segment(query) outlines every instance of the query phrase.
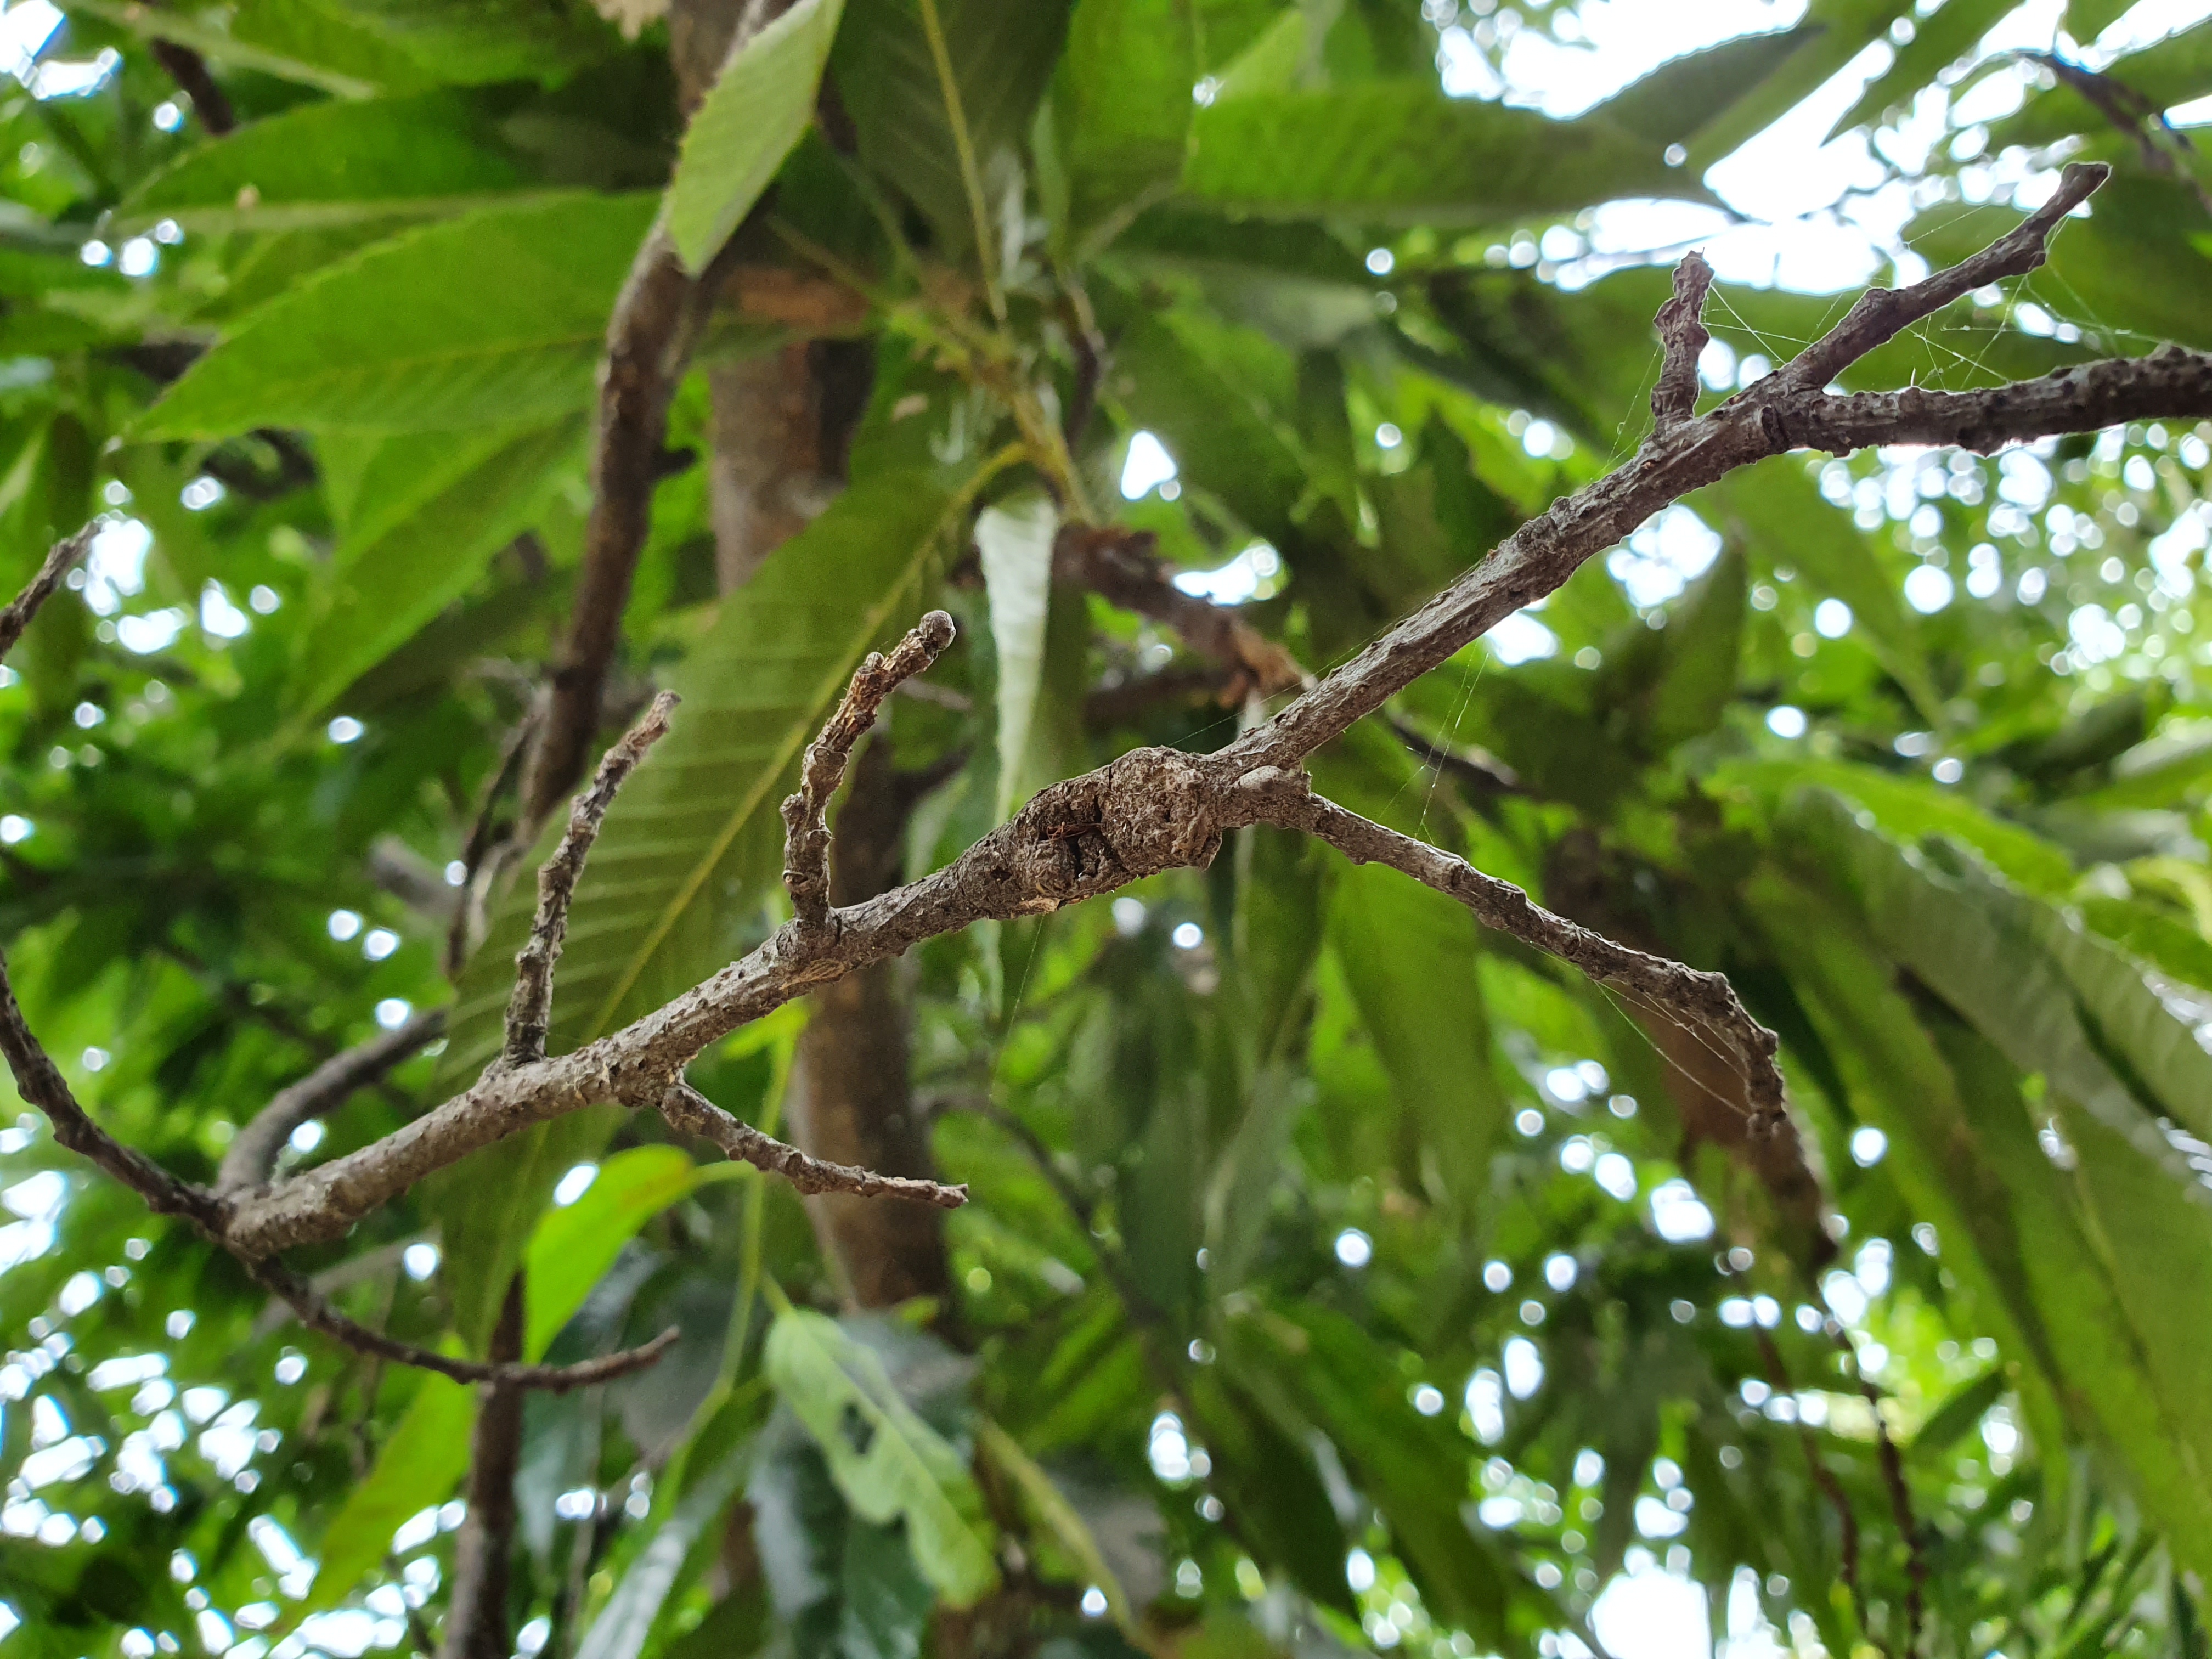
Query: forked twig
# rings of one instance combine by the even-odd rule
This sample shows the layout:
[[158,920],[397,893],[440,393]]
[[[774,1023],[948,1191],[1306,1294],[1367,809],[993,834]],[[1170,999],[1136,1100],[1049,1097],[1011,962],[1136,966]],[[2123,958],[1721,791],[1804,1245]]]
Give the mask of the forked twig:
[[901,684],[927,670],[950,645],[957,634],[952,618],[944,611],[931,611],[887,656],[872,652],[856,670],[839,706],[804,754],[799,789],[782,802],[781,813],[787,833],[783,880],[792,899],[801,932],[811,934],[827,929],[830,919],[831,884],[827,806],[841,783],[854,748],[872,727],[883,703]]
[[617,793],[653,744],[667,732],[669,716],[679,700],[674,692],[658,693],[647,712],[605,755],[590,787],[574,799],[566,834],[539,872],[538,899],[529,938],[516,958],[516,979],[507,1011],[501,1063],[511,1067],[543,1060],[550,1021],[555,966],[562,951],[574,887]]

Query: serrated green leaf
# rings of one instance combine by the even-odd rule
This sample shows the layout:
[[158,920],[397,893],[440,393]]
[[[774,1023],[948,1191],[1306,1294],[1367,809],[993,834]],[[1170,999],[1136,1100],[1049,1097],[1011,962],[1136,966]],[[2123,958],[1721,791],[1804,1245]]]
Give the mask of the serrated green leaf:
[[1192,91],[1202,74],[1194,0],[1078,0],[1068,24],[1068,42],[1054,88],[1053,111],[1069,185],[1069,217],[1076,236],[1094,245],[1108,240],[1132,213],[1171,190],[1184,165],[1194,104]]
[[316,276],[242,318],[139,422],[137,438],[221,438],[257,427],[445,429],[546,421],[589,404],[610,309],[654,210],[650,198],[579,195],[476,211],[377,245]]
[[[878,1354],[848,1337],[833,1320],[808,1310],[792,1309],[781,1315],[769,1331],[762,1365],[781,1396],[820,1447],[840,1492],[856,1515],[880,1527],[902,1519],[915,1562],[950,1606],[969,1607],[998,1583],[981,1497],[958,1451],[917,1415],[897,1391]],[[852,1418],[866,1425],[866,1433],[855,1435]]]
[[1625,196],[1695,196],[1694,179],[1663,163],[1659,146],[1595,116],[1565,122],[1500,105],[1446,98],[1431,83],[1369,82],[1334,90],[1267,93],[1218,100],[1194,115],[1192,154],[1182,179],[1184,195],[1227,209],[1273,218],[1344,215],[1374,222],[1455,223],[1523,214],[1565,212]]
[[999,769],[994,817],[1003,822],[1026,792],[1024,775],[1043,667],[1056,511],[1048,498],[1038,493],[989,507],[978,516],[974,533],[985,580],[998,669],[996,693]]
[[1883,39],[1897,18],[1912,11],[1912,0],[1814,0],[1794,34],[1802,44],[1759,79],[1745,95],[1731,100],[1714,118],[1700,125],[1688,146],[1690,153],[1686,170],[1698,175],[1772,124],[1840,71],[1869,46]]
[[406,493],[362,504],[359,524],[344,536],[332,558],[328,609],[299,637],[297,717],[313,716],[475,584],[496,553],[528,526],[567,462],[579,453],[584,422],[579,415],[519,434],[498,428],[483,434],[394,436],[382,446],[386,457],[405,463]]
[[[948,249],[971,250],[975,232],[945,93],[915,0],[847,0],[852,23],[840,33],[831,70],[856,131],[860,158],[870,171],[896,185],[923,210]],[[999,0],[936,0],[945,44],[976,168],[989,179],[1000,155],[1018,159],[1066,35],[1071,0],[1032,0],[1015,5]],[[989,185],[994,204],[1000,187]]]
[[483,198],[524,187],[530,176],[497,138],[487,113],[464,96],[443,92],[404,98],[312,103],[271,117],[201,145],[144,180],[116,210],[115,230],[127,235],[167,217],[190,231],[210,234],[237,230],[270,233],[408,215],[441,216],[485,204]]
[[800,0],[761,29],[726,66],[690,122],[668,194],[668,228],[680,258],[694,273],[702,270],[752,207],[808,126],[845,0]]
[[[2114,1134],[2184,1182],[2190,1173],[2164,1139],[2147,1107],[2113,1066],[2127,1060],[2098,1042],[2069,976],[2038,936],[2039,908],[1977,869],[1947,871],[1922,852],[1897,847],[1863,823],[1836,796],[1812,790],[1788,816],[1808,852],[1817,849],[1853,886],[1875,936],[2022,1071],[2043,1073],[2052,1089],[2079,1104]],[[2085,973],[2103,965],[2107,972],[2091,975],[2114,1008],[2128,994],[2083,935],[2072,935],[2081,943]],[[2145,1043],[2132,1007],[2121,1016],[2124,1025]],[[2201,1101],[2189,1108],[2202,1123]],[[2146,1059],[2163,1053],[2146,1046]],[[2156,1000],[2145,988],[2136,996]]]

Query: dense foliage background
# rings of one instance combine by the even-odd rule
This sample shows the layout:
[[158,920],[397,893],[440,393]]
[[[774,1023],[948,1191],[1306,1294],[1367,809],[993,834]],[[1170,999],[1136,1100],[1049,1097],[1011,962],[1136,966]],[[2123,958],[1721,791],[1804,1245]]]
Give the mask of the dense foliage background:
[[[841,1112],[975,1190],[957,1213],[830,1211],[602,1108],[483,1153],[299,1264],[365,1323],[479,1349],[520,1265],[532,1353],[581,1358],[679,1326],[675,1352],[631,1381],[528,1403],[508,1625],[523,1655],[987,1654],[1698,1653],[1705,1624],[1742,1652],[2202,1656],[2212,1504],[2212,884],[2206,864],[2208,429],[2149,427],[2006,453],[1775,459],[1673,509],[1320,757],[1324,787],[1629,941],[1726,971],[1782,1042],[1803,1160],[1745,1142],[1740,1081],[1696,1034],[1496,937],[1439,896],[1275,832],[1246,831],[1216,863],[1058,916],[936,939],[854,995],[744,1029],[691,1073],[725,1108],[820,1139]],[[702,14],[512,0],[258,0],[222,8],[20,0],[0,20],[21,56],[0,109],[0,577],[11,590],[58,536],[100,514],[94,556],[0,676],[0,928],[32,1023],[118,1136],[202,1177],[268,1096],[335,1051],[450,1001],[449,1037],[292,1141],[289,1168],[362,1144],[466,1083],[490,1052],[529,891],[481,862],[514,784],[503,758],[567,623],[583,536],[592,372],[614,296],[668,181],[678,245],[738,271],[679,392],[608,705],[610,732],[659,684],[687,701],[594,854],[559,982],[556,1048],[635,1017],[763,936],[781,906],[775,801],[853,662],[939,603],[962,642],[891,717],[873,763],[884,878],[940,864],[1035,789],[1142,741],[1212,748],[1254,714],[1253,687],[1162,623],[1050,577],[1051,498],[1153,531],[1183,583],[1322,668],[1637,442],[1677,234],[1716,252],[1711,392],[1752,380],[1836,316],[1881,249],[1908,275],[1979,246],[2080,154],[2118,169],[2032,280],[1980,294],[1859,365],[1850,384],[1966,386],[2212,334],[2212,162],[2159,114],[2212,94],[2212,25],[2167,5],[1836,0],[1781,7],[1584,111],[1571,54],[1633,8],[1384,0],[803,0],[682,138],[685,33]],[[436,1641],[474,1395],[301,1334],[222,1255],[70,1160],[28,1114],[0,1132],[0,1652],[352,1656]],[[1713,185],[1809,120],[1848,134],[1849,192],[1797,230],[1791,292],[1747,276]],[[761,460],[740,394],[763,363],[805,392],[813,453]],[[750,530],[717,509],[730,467],[754,467]]]

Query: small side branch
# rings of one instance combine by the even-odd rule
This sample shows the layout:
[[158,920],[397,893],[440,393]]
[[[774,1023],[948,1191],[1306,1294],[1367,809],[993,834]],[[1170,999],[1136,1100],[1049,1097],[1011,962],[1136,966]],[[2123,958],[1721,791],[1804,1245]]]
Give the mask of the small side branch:
[[528,940],[516,957],[517,976],[507,1012],[502,1064],[514,1067],[544,1060],[550,1015],[554,969],[562,947],[568,915],[577,880],[617,793],[653,744],[667,732],[669,715],[680,699],[665,690],[657,696],[645,714],[605,756],[590,787],[574,800],[568,829],[556,849],[539,872],[538,902]]
[[239,1131],[222,1159],[215,1191],[222,1197],[266,1183],[283,1147],[295,1129],[337,1107],[356,1090],[374,1082],[445,1032],[447,1012],[441,1008],[418,1013],[397,1029],[327,1060],[301,1080],[280,1091]]
[[927,670],[951,642],[957,632],[951,617],[941,611],[931,611],[888,656],[872,652],[854,673],[842,703],[804,754],[799,789],[781,804],[787,839],[783,878],[803,933],[817,933],[828,928],[830,905],[830,833],[826,819],[827,806],[839,787],[855,744],[871,729],[883,703],[902,683]]
[[1237,816],[1304,831],[1335,847],[1357,863],[1383,863],[1461,902],[1483,923],[1570,963],[1588,975],[1728,1044],[1746,1070],[1746,1093],[1755,1131],[1774,1132],[1786,1122],[1784,1082],[1775,1060],[1778,1039],[1746,1012],[1726,977],[1626,947],[1536,905],[1521,889],[1416,838],[1387,829],[1310,792],[1303,776],[1269,769],[1246,780],[1239,788],[1246,805]]
[[611,1381],[655,1364],[681,1334],[673,1327],[641,1346],[570,1365],[533,1365],[514,1362],[474,1362],[403,1342],[362,1325],[336,1310],[305,1278],[272,1259],[245,1262],[252,1279],[289,1305],[301,1323],[361,1352],[384,1359],[439,1373],[463,1384],[492,1384],[503,1389],[560,1392]]
[[1839,324],[1783,368],[1740,395],[1746,401],[1765,405],[1790,395],[1821,392],[1849,366],[1915,324],[1974,290],[2006,277],[2026,275],[2046,263],[2048,238],[2061,221],[2105,182],[2112,170],[2104,163],[2068,164],[2051,198],[1999,240],[1960,264],[1901,289],[1875,288],[1867,290]]
[[1157,538],[1152,532],[1114,526],[1070,525],[1061,527],[1054,542],[1054,572],[1059,580],[1092,589],[1111,603],[1175,630],[1194,652],[1232,672],[1249,689],[1268,696],[1310,684],[1310,678],[1289,653],[1230,610],[1177,589],[1156,556]]
[[890,1197],[951,1210],[968,1202],[969,1188],[917,1178],[881,1176],[868,1170],[817,1159],[743,1122],[680,1080],[671,1085],[659,1103],[659,1109],[672,1127],[714,1142],[732,1159],[779,1176],[802,1194],[833,1193],[863,1197]]
[[86,554],[98,532],[96,520],[53,546],[41,567],[23,590],[0,613],[0,658],[4,658],[18,641],[25,629],[61,581],[67,570]]
[[137,1152],[118,1142],[95,1124],[76,1098],[65,1079],[29,1028],[17,1002],[7,971],[4,955],[0,955],[0,1052],[4,1052],[19,1094],[46,1116],[58,1144],[86,1158],[139,1194],[156,1213],[183,1216],[212,1236],[219,1236],[228,1207],[215,1194],[174,1175]]
[[1675,267],[1673,294],[1655,315],[1655,326],[1663,349],[1663,362],[1650,399],[1656,426],[1662,428],[1677,424],[1692,416],[1698,392],[1699,359],[1711,337],[1702,321],[1703,305],[1715,275],[1699,252],[1692,251]]

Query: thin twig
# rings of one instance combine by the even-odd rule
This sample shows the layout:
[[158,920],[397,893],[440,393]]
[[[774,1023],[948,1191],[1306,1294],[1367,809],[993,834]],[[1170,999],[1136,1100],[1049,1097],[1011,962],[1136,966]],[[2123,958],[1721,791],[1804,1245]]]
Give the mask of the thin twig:
[[270,1258],[243,1264],[255,1282],[287,1303],[302,1323],[371,1356],[439,1373],[462,1383],[495,1385],[504,1389],[564,1392],[625,1376],[655,1364],[681,1334],[674,1327],[639,1347],[568,1365],[527,1364],[518,1362],[477,1362],[462,1359],[386,1336],[341,1315],[318,1294],[303,1277]]
[[827,805],[841,783],[854,746],[871,729],[883,702],[900,684],[926,671],[951,644],[957,632],[951,617],[940,610],[927,612],[888,657],[872,652],[855,672],[841,704],[805,752],[799,789],[782,802],[781,813],[787,834],[783,879],[803,931],[813,933],[829,927],[830,904],[830,837],[826,821]]
[[1811,1285],[1810,1297],[1823,1316],[1824,1328],[1849,1364],[1849,1372],[1869,1408],[1875,1428],[1878,1460],[1895,1524],[1905,1546],[1908,1583],[1905,1634],[1901,1659],[1914,1659],[1924,1610],[1924,1595],[1930,1570],[1919,1532],[1901,1455],[1881,1411],[1881,1391],[1865,1373],[1845,1326],[1830,1307],[1819,1285]]
[[156,37],[149,42],[150,53],[189,99],[204,131],[210,137],[222,137],[234,131],[237,124],[232,105],[199,52],[173,41]]
[[86,553],[99,531],[97,520],[52,546],[40,568],[22,591],[0,613],[0,659],[10,652],[35,614],[59,585],[65,572]]
[[[1768,379],[1709,412],[1652,432],[1626,465],[1527,521],[1486,560],[1316,683],[1279,714],[1208,755],[1143,748],[1046,789],[942,869],[864,902],[795,918],[749,953],[647,1014],[578,1050],[522,1068],[491,1066],[471,1087],[368,1146],[318,1164],[210,1218],[210,1235],[247,1259],[336,1237],[430,1173],[530,1126],[605,1101],[684,1114],[689,1103],[676,1079],[709,1043],[821,985],[981,920],[1041,915],[1170,869],[1207,866],[1230,830],[1265,818],[1306,757],[1513,611],[1560,586],[1582,565],[1688,492],[1766,457],[1809,445],[1838,450],[1908,441],[1991,449],[2013,440],[2097,429],[2120,421],[2212,415],[2212,356],[2169,346],[2147,358],[2093,364],[2019,385],[1960,394],[1789,392]],[[1385,860],[1438,882],[1483,916],[1651,1000],[1673,1019],[1730,1030],[1754,1073],[1754,1121],[1789,1133],[1771,1066],[1773,1039],[1747,1017],[1721,979],[1622,948],[1535,909],[1522,894],[1415,842],[1372,843]],[[1869,350],[1949,290],[1939,282],[1877,306],[1830,357]],[[1970,287],[2033,264],[2017,232],[1961,269]],[[823,842],[805,839],[786,859],[805,884],[821,880]],[[795,817],[812,833],[829,793],[816,786]],[[754,1146],[777,1171],[813,1180],[819,1170]],[[2074,169],[2059,198],[2075,200],[2102,173]],[[1346,815],[1329,821],[1340,832],[1383,833]],[[743,1135],[693,1111],[692,1118],[745,1147]],[[2047,233],[2063,208],[2031,220]]]
[[1720,1036],[1744,1069],[1747,1097],[1755,1132],[1778,1133],[1787,1126],[1783,1079],[1774,1060],[1778,1040],[1745,1010],[1725,976],[1631,949],[1537,905],[1518,887],[1425,842],[1366,819],[1310,791],[1304,776],[1267,770],[1243,781],[1254,820],[1304,831],[1336,848],[1356,863],[1384,863],[1464,904],[1480,921],[1571,964],[1595,981],[1657,1006]]
[[1663,350],[1662,366],[1650,398],[1656,427],[1665,428],[1692,417],[1698,389],[1699,357],[1711,337],[1702,321],[1702,309],[1715,274],[1699,252],[1693,250],[1685,255],[1674,270],[1673,295],[1654,318]]
[[[1092,589],[1113,604],[1173,629],[1194,652],[1244,677],[1264,696],[1312,684],[1311,678],[1288,653],[1231,610],[1178,589],[1157,557],[1157,534],[1116,526],[1096,526],[1072,524],[1063,526],[1054,539],[1054,575],[1059,580]],[[1241,690],[1227,700],[1242,702]]]
[[268,1182],[287,1139],[301,1125],[337,1107],[356,1090],[374,1082],[445,1032],[446,1010],[441,1007],[416,1014],[398,1028],[325,1060],[305,1078],[275,1095],[265,1107],[238,1130],[222,1162],[216,1185],[216,1194],[225,1196]]
[[868,1170],[817,1159],[740,1121],[680,1080],[668,1085],[656,1105],[671,1127],[714,1143],[732,1159],[781,1176],[801,1194],[835,1193],[862,1197],[890,1197],[951,1210],[967,1203],[969,1191],[964,1184],[948,1185],[921,1178],[881,1176]]
[[[1868,1627],[1867,1610],[1860,1579],[1860,1530],[1855,1510],[1835,1475],[1821,1456],[1816,1435],[1801,1419],[1798,1426],[1799,1438],[1811,1477],[1837,1515],[1839,1529],[1839,1575],[1848,1591],[1854,1613],[1862,1632]],[[1795,1392],[1778,1348],[1765,1327],[1753,1327],[1771,1387],[1778,1396]]]
[[2087,198],[2111,175],[2108,165],[2091,162],[2068,164],[2051,199],[1994,243],[1960,264],[1899,290],[1874,287],[1865,292],[1840,322],[1789,363],[1739,394],[1732,402],[1770,406],[1790,395],[1821,392],[1850,365],[1923,319],[1968,294],[2005,277],[2026,275],[2046,263],[2048,238],[2062,219]]
[[667,732],[669,715],[679,700],[674,692],[658,693],[644,716],[605,754],[590,787],[574,799],[566,834],[539,873],[538,900],[529,939],[516,957],[516,977],[507,1012],[502,1063],[512,1067],[543,1060],[550,1022],[555,966],[561,953],[574,890],[617,793],[653,744]]

